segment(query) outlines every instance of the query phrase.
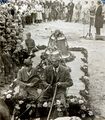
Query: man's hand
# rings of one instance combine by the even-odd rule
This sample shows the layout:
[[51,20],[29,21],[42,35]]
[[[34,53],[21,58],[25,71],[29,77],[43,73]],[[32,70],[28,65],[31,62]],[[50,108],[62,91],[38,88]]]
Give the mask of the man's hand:
[[51,84],[47,84],[46,89],[49,85],[49,89],[52,89],[52,85]]
[[29,83],[25,86],[32,87],[33,87],[34,84],[33,83]]
[[56,84],[57,86],[61,86],[62,84],[62,82],[57,82]]
[[40,95],[42,93],[42,89],[37,89],[37,93]]

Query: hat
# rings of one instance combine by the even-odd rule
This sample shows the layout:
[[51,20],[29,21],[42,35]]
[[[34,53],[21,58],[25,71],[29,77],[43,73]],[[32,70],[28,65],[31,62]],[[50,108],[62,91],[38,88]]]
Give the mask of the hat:
[[98,4],[102,4],[102,1],[100,0],[97,1]]
[[59,55],[56,56],[52,55],[51,57],[51,61],[60,61],[60,59],[61,59]]
[[46,52],[42,52],[40,57],[43,61],[44,60],[48,58],[48,54]]
[[24,60],[24,64],[27,66],[33,65],[32,64],[32,60],[29,58],[28,58]]
[[56,29],[54,33],[56,34],[59,34],[60,32],[59,28],[57,31]]
[[31,36],[31,33],[30,32],[25,35],[30,36]]

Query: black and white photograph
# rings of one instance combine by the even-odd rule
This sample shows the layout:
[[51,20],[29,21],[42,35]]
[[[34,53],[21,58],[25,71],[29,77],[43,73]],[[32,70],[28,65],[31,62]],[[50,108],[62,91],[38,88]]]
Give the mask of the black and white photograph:
[[105,120],[105,0],[0,0],[0,120]]

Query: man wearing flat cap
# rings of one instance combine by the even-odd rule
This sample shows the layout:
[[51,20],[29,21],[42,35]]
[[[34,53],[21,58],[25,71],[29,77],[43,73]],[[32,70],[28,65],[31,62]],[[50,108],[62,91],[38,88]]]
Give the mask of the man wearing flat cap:
[[48,86],[49,84],[51,85],[50,89],[46,92],[44,96],[43,95],[44,100],[52,98],[54,93],[55,85],[57,84],[58,87],[57,88],[56,100],[61,100],[62,104],[65,104],[66,90],[67,87],[71,87],[73,85],[72,78],[71,80],[69,69],[68,71],[67,67],[62,66],[60,63],[60,58],[58,57],[52,57],[52,61],[51,59],[52,64],[53,65],[51,65],[47,67],[46,67],[44,75],[44,81],[43,81],[45,86]]
[[20,87],[22,90],[24,94],[19,97],[28,97],[33,99],[37,98],[38,95],[37,90],[39,86],[39,83],[40,79],[37,75],[37,73],[36,68],[32,67],[32,60],[29,58],[28,58],[24,60],[24,67],[22,67],[19,71],[17,75],[17,82],[20,86]]

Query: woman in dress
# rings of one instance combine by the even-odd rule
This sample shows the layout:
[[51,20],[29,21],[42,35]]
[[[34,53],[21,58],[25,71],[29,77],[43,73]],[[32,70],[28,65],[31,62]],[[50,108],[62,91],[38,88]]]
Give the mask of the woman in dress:
[[36,6],[36,15],[37,13],[36,17],[36,21],[37,23],[41,23],[43,19],[42,17],[42,13],[43,9],[41,4],[39,3],[37,3]]

